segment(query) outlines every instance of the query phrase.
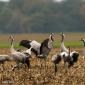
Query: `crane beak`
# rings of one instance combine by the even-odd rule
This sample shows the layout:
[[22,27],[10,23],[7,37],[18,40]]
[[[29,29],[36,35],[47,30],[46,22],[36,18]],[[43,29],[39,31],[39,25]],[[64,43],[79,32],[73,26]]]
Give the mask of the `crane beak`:
[[65,36],[65,35],[62,31],[60,34],[60,36],[66,37]]
[[14,42],[14,39],[12,35],[11,36],[10,34],[9,39],[12,39]]

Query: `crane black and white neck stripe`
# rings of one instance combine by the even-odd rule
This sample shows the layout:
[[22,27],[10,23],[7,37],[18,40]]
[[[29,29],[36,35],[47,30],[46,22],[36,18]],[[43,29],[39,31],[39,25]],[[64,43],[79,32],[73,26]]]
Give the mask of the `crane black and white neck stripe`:
[[60,52],[67,52],[68,53],[69,52],[64,43],[65,34],[62,32],[61,35],[61,41]]

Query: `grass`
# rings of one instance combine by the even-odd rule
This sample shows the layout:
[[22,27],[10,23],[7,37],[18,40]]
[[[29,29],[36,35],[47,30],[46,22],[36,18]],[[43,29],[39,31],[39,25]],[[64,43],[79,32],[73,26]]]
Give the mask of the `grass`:
[[[66,47],[70,46],[71,47],[83,47],[83,43],[76,41],[66,41],[65,44]],[[9,42],[1,42],[0,44],[0,48],[10,48],[10,46]],[[61,42],[58,41],[54,42],[53,46],[54,44],[54,48],[59,48],[60,47],[60,43]],[[15,42],[14,44],[14,48],[21,48],[23,47],[19,46],[19,42]]]
[[[70,46],[71,47],[83,47],[83,44],[81,42],[75,41],[67,41],[64,43],[66,47]],[[54,47],[57,48],[55,47],[59,48],[60,46],[60,42],[54,42]]]
[[[10,48],[10,44],[5,42],[1,42],[3,43],[0,43],[0,48]],[[19,43],[14,43],[14,48],[20,48],[22,47],[17,44]]]

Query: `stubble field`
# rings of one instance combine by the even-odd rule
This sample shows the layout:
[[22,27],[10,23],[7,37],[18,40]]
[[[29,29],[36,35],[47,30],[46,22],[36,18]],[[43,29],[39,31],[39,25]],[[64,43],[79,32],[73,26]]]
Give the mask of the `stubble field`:
[[[11,69],[15,64],[15,62],[6,62],[4,63],[4,68],[1,67],[3,67],[1,64],[0,67],[0,85],[85,85],[85,60],[83,56],[84,56],[83,53],[83,48],[84,50],[83,44],[79,41],[81,38],[82,36],[84,39],[85,35],[84,33],[75,33],[77,34],[73,33],[66,33],[65,40],[65,45],[67,46],[71,46],[71,50],[75,50],[79,52],[80,56],[79,54],[79,59],[77,63],[72,67],[70,69],[66,69],[63,63],[63,60],[58,66],[58,70],[55,76],[54,70],[54,66],[52,62],[51,61],[52,55],[57,54],[55,53],[59,53],[59,48],[60,44],[59,44],[61,39],[58,32],[57,34],[56,32],[55,39],[54,48],[53,48],[48,57],[47,62],[47,66],[45,70],[44,63],[43,59],[41,62],[39,59],[38,59],[33,55],[31,59],[30,57],[31,67],[30,69],[29,69],[23,65],[21,68],[17,69],[16,69],[13,71],[11,71]],[[40,42],[41,42],[48,37],[49,34],[23,34],[21,35],[18,34],[14,35],[15,40],[15,44],[14,42],[16,48],[14,49],[20,49],[18,48],[27,49],[25,48],[19,47],[18,45],[19,41],[23,39],[28,39],[29,41],[29,39],[33,40],[34,39]],[[0,48],[0,54],[10,54],[10,45],[9,34],[7,35],[1,35],[0,38],[0,43],[1,41]],[[40,63],[42,63],[42,67],[41,68]]]

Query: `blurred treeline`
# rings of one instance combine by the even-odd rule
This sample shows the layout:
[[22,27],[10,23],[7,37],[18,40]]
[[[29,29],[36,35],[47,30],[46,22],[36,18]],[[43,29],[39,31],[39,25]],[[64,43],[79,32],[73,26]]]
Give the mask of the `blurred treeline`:
[[8,3],[0,2],[0,33],[31,33],[36,32],[34,33],[39,32],[39,33],[56,32],[62,32],[60,31],[69,32],[84,32],[85,30],[85,2],[81,2],[84,0],[68,0],[64,2],[60,3],[55,3],[51,0],[12,0]]

